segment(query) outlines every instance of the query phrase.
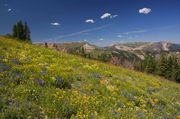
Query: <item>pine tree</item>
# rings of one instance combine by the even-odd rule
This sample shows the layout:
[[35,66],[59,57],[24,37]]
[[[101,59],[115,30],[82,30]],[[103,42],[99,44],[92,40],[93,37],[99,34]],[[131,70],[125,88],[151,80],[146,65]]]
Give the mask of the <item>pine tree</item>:
[[22,21],[19,21],[17,24],[17,38],[21,39],[19,40],[24,40],[24,27]]
[[27,22],[25,22],[24,27],[24,39],[30,42],[31,42],[30,34],[30,30],[27,24]]
[[145,71],[148,73],[154,73],[156,68],[156,62],[153,56],[148,56],[145,66]]
[[171,56],[170,55],[167,59],[166,65],[167,63],[167,69],[165,74],[165,78],[170,79],[172,78],[172,73],[174,66],[172,65],[176,62],[173,61],[173,57]]
[[17,28],[17,26],[16,23],[13,27],[12,35],[13,37],[17,37],[17,31],[18,33]]
[[167,64],[167,59],[165,55],[162,55],[159,61],[157,66],[157,70],[156,73],[161,76],[165,76],[167,72],[168,65]]
[[18,23],[14,25],[13,28],[12,32],[12,36],[21,40],[31,42],[30,31],[29,27],[28,26],[26,21],[23,25],[22,21],[18,21],[20,22],[16,22]]
[[178,58],[175,56],[171,56],[169,60],[168,66],[172,69],[169,71],[171,75],[171,77],[167,77],[168,79],[177,81],[178,79],[180,82],[180,65],[178,63]]
[[48,48],[48,45],[46,41],[45,43],[45,47]]
[[169,80],[175,81],[180,83],[180,67],[179,60],[176,56],[172,55],[171,56],[165,55],[161,55],[160,59],[158,60],[157,61],[154,57],[150,56],[146,56],[144,61],[140,62],[135,65],[135,69],[141,71],[146,71],[148,73],[154,73],[164,77]]
[[176,82],[180,83],[180,65],[179,65],[176,70],[173,71],[173,78]]

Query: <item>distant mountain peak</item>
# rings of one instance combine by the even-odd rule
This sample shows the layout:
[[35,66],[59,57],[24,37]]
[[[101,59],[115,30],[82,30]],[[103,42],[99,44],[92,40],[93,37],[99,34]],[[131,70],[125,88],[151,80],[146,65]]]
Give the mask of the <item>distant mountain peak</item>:
[[95,48],[95,47],[87,43],[86,42],[83,46],[83,47],[86,52],[90,52],[94,50]]

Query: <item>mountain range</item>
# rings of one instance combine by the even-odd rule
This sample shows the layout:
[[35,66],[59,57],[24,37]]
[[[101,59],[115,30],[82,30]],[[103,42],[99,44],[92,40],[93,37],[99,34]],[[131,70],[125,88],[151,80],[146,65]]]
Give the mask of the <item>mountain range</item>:
[[120,65],[127,68],[133,69],[135,63],[138,62],[139,62],[145,59],[146,55],[153,55],[158,58],[160,56],[159,55],[167,53],[170,54],[175,54],[179,56],[180,56],[180,44],[179,44],[163,41],[159,42],[137,42],[119,43],[115,44],[105,47],[99,47],[91,44],[87,42],[79,42],[59,43],[52,43],[38,44],[38,45],[47,47],[48,48],[57,50],[72,54],[79,55],[88,58],[96,60],[98,60],[110,63],[116,65]]

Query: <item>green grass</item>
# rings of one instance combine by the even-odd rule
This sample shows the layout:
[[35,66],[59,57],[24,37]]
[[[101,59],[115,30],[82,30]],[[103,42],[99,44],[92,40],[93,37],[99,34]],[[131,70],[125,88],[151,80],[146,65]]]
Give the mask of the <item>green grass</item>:
[[67,54],[20,42],[15,40],[3,37],[0,37],[0,118],[13,119],[18,119],[22,118],[35,119],[33,118],[42,119],[54,118],[67,119],[71,118],[74,119],[135,119],[144,119],[148,118],[153,119],[176,118],[180,113],[180,84],[176,84],[175,82],[170,82],[157,77],[117,67],[112,65],[90,60]]

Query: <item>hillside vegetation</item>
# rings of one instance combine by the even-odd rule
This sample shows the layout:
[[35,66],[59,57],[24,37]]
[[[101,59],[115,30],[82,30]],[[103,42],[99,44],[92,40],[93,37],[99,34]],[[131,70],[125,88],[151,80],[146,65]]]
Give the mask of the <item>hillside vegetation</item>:
[[144,119],[149,118],[151,119],[178,118],[180,114],[180,84],[164,80],[159,77],[156,77],[106,64],[96,61],[80,58],[79,57],[32,45],[4,37],[0,37],[0,118],[13,119],[19,119],[23,118],[32,119],[36,118],[39,119],[57,118],[64,119],[110,119]]
[[67,53],[76,55],[84,57],[90,59],[101,61],[115,65],[131,69],[136,69],[136,65],[137,65],[144,60],[149,56],[153,56],[154,57],[158,60],[161,55],[176,55],[178,59],[179,57],[180,59],[180,44],[171,43],[163,41],[159,42],[136,42],[120,43],[114,44],[110,46],[104,47],[99,47],[91,44],[87,42],[78,42],[58,43],[40,43],[35,45],[42,46],[43,46],[47,48],[54,49],[58,51],[63,51]]
[[43,44],[41,43],[36,45],[40,46],[44,46],[47,48],[54,49],[58,51],[62,51],[67,53],[80,56],[86,58],[100,61],[108,63],[119,66],[122,66],[131,69],[133,69],[133,66],[135,62],[141,61],[141,59],[133,53],[132,52],[115,49],[111,47],[100,47],[90,44],[87,42],[72,42],[68,43],[47,43]]

